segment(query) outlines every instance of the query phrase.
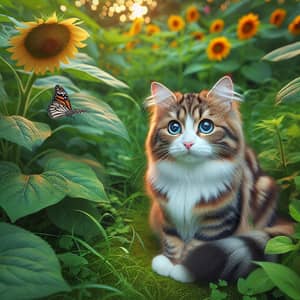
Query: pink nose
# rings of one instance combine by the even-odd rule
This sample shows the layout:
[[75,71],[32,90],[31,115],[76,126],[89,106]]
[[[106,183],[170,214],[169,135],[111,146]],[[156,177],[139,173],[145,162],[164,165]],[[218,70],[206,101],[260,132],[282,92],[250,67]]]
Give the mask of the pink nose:
[[183,143],[186,149],[188,150],[192,147],[194,143],[192,142],[185,142]]

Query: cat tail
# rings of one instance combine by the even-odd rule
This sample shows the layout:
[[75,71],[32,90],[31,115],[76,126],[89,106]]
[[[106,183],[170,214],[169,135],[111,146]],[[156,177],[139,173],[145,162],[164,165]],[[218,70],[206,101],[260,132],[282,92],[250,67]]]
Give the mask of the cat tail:
[[234,236],[209,242],[197,247],[190,252],[184,261],[183,264],[196,281],[205,282],[214,282],[219,279],[223,279],[229,282],[238,280],[238,278],[247,276],[256,266],[252,261],[276,261],[276,255],[265,255],[264,250],[265,246],[270,237],[268,233],[261,231],[252,231],[244,235]]

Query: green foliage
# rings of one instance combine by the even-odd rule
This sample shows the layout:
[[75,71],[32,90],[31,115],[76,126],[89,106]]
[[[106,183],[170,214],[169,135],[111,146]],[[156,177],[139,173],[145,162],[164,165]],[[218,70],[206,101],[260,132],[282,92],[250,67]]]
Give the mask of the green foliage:
[[[15,262],[22,264],[22,273],[12,281],[7,272],[0,272],[0,282],[10,282],[9,288],[0,283],[1,295],[5,299],[30,299],[48,296],[52,299],[187,299],[204,299],[210,292],[209,299],[237,299],[236,291],[222,281],[210,285],[210,291],[203,287],[180,284],[153,274],[150,268],[151,257],[159,251],[147,225],[147,207],[138,203],[145,200],[142,186],[145,166],[144,141],[148,127],[146,113],[141,107],[148,94],[151,80],[160,81],[172,89],[191,92],[209,88],[219,77],[229,73],[233,78],[236,90],[244,94],[246,100],[241,105],[245,133],[248,143],[255,148],[264,169],[275,177],[282,190],[279,205],[280,213],[289,214],[297,223],[295,233],[289,237],[279,236],[269,241],[265,250],[271,254],[282,254],[279,264],[260,263],[260,267],[244,279],[239,280],[237,287],[244,300],[287,296],[291,298],[298,296],[299,267],[300,215],[299,201],[300,193],[300,165],[299,142],[300,135],[299,74],[295,66],[299,65],[299,42],[286,29],[300,5],[288,0],[281,6],[287,9],[287,17],[281,29],[269,24],[269,15],[277,5],[260,1],[239,1],[230,5],[225,11],[218,11],[216,1],[212,4],[213,10],[209,15],[205,14],[203,3],[195,3],[201,14],[199,22],[187,23],[183,32],[170,32],[167,27],[168,14],[153,20],[162,30],[157,34],[147,35],[144,23],[141,33],[129,36],[130,24],[108,28],[99,25],[86,8],[77,8],[72,1],[64,0],[58,4],[67,6],[62,18],[76,17],[85,23],[80,25],[89,32],[88,45],[68,63],[61,64],[59,70],[38,76],[17,67],[6,50],[11,36],[17,34],[15,26],[22,27],[24,21],[58,12],[57,1],[18,1],[5,0],[0,6],[0,148],[0,215],[1,246],[8,238],[10,249],[0,248],[0,266],[8,253]],[[53,96],[53,89],[56,84],[62,85],[68,93],[74,109],[83,109],[87,112],[56,120],[49,119],[46,110]],[[258,33],[252,39],[238,40],[236,33],[238,18],[250,12],[259,14],[260,26]],[[217,36],[226,36],[231,46],[230,55],[220,61],[209,61],[206,52],[209,42]],[[221,33],[209,33],[209,25],[213,20],[222,17],[226,26]],[[198,31],[205,33],[203,40],[194,40],[192,33]],[[184,15],[186,3],[177,3],[182,7],[178,14]],[[31,268],[25,268],[24,259],[29,259]],[[128,215],[128,208],[133,209],[133,217]],[[66,284],[61,274],[71,285]]]
[[1,270],[0,277],[1,282],[0,287],[1,299],[5,300],[16,299],[35,299],[47,296],[54,293],[65,291],[70,291],[70,288],[61,275],[60,270],[60,266],[54,251],[43,239],[27,231],[16,226],[1,222],[0,227],[1,242],[0,245],[0,266]]

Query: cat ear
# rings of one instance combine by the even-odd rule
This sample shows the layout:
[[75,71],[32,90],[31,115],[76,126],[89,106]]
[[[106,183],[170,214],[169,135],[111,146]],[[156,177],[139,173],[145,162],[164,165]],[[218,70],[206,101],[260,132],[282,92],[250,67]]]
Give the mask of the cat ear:
[[225,76],[218,80],[217,82],[208,93],[207,96],[209,98],[211,97],[217,101],[221,102],[226,105],[229,109],[230,111],[232,101],[236,100],[237,101],[242,101],[242,96],[233,90],[233,83],[230,77],[229,76]]
[[157,82],[152,82],[151,85],[151,95],[147,100],[146,106],[147,105],[148,106],[155,105],[170,104],[170,102],[174,102],[176,101],[176,97],[174,93],[172,92],[166,87],[162,84]]

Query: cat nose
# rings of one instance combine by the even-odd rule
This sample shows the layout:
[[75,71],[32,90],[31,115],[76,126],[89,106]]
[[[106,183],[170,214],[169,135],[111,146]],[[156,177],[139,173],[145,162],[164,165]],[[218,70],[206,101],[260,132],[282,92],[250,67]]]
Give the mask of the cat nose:
[[192,142],[183,142],[184,145],[187,150],[188,150],[192,147],[194,143]]

